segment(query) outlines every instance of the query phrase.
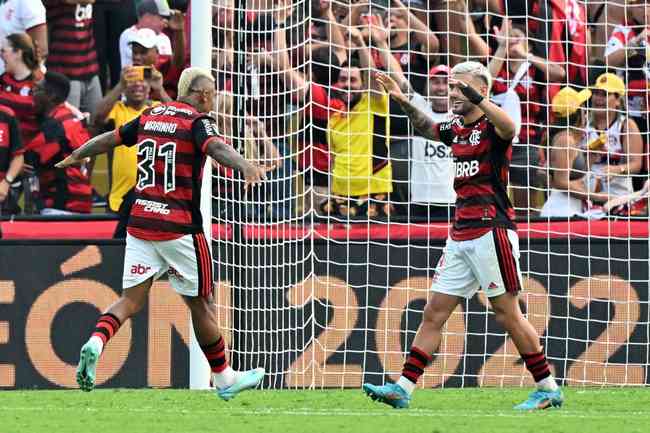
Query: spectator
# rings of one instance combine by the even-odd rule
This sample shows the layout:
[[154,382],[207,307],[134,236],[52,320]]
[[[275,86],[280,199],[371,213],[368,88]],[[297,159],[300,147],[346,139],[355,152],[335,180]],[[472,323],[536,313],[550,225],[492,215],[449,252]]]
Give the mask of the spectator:
[[156,36],[152,30],[148,29],[141,29],[131,35],[130,45],[133,53],[133,66],[152,68],[149,82],[152,92],[151,97],[162,102],[167,102],[174,99],[168,94],[167,89],[170,86],[174,86],[182,70],[174,67],[168,63],[164,64],[168,67],[160,71],[156,69],[156,65],[160,65],[158,49],[156,43]]
[[12,192],[12,187],[17,177],[22,171],[24,160],[24,152],[17,121],[14,113],[10,108],[0,105],[0,215],[7,214],[15,214],[19,213],[17,198]]
[[587,9],[588,25],[590,33],[590,47],[589,58],[591,64],[595,60],[605,60],[605,55],[602,48],[608,44],[608,39],[612,34],[617,26],[625,22],[626,18],[625,7],[626,0],[606,0],[608,1],[587,2]]
[[[508,112],[518,125],[518,135],[513,141],[513,150],[510,171],[510,182],[512,186],[514,208],[526,211],[531,207],[531,199],[535,192],[532,188],[539,186],[536,174],[540,163],[538,154],[544,111],[544,90],[538,83],[559,82],[565,78],[565,72],[561,65],[549,63],[544,59],[531,53],[526,37],[525,29],[511,24],[508,20],[504,20],[500,29],[494,28],[499,44],[497,49],[489,64],[490,73],[494,77],[492,89],[494,100]],[[515,103],[506,102],[514,97]]]
[[[340,62],[346,58],[347,52],[342,29],[346,27],[337,21],[334,10],[337,6],[340,14],[342,9],[340,4],[326,0],[312,2],[312,13],[313,23],[312,36],[315,42],[312,48],[312,54],[315,49],[326,47],[330,49],[336,56]],[[282,21],[281,17],[278,21]]]
[[[431,218],[441,217],[448,218],[454,213],[452,207],[455,202],[453,162],[451,155],[451,148],[440,142],[434,142],[417,135],[406,139],[407,149],[403,149],[403,140],[391,140],[390,147],[394,186],[392,202],[396,203],[396,210],[404,209],[403,213],[411,216]],[[429,72],[429,93],[432,103],[427,102],[423,95],[413,91],[412,87],[403,75],[394,74],[396,83],[405,95],[411,94],[410,102],[437,122],[442,122],[450,119],[448,103],[448,78],[450,69],[444,65],[438,65]]]
[[[292,67],[288,52],[285,26],[279,25],[274,36],[274,43],[277,49],[274,53],[263,51],[253,56],[253,63],[280,73],[279,77],[286,91],[290,93],[292,101],[302,106],[307,103],[311,104],[300,111],[302,125],[312,126],[299,135],[298,167],[305,172],[305,181],[310,191],[305,208],[309,210],[313,209],[320,215],[322,206],[328,199],[329,188],[330,156],[327,140],[327,126],[330,115],[336,110],[343,111],[344,103],[331,95],[332,86],[338,81],[340,70],[340,59],[346,58],[346,50],[337,51],[335,46],[342,47],[343,38],[340,27],[335,22],[331,8],[317,11],[325,29],[326,45],[321,44],[311,49],[311,75],[307,77]],[[276,15],[276,21],[282,23],[286,22],[287,16]]]
[[468,59],[475,59],[481,61],[486,60],[490,53],[490,49],[487,43],[476,30],[474,23],[470,17],[468,0],[433,0],[435,4],[433,14],[434,19],[437,28],[443,36],[440,42],[440,46],[447,47],[447,54],[448,58],[443,58],[439,61],[444,64],[452,65]]
[[[93,116],[93,124],[100,130],[115,130],[137,117],[146,109],[160,103],[150,99],[150,86],[149,81],[138,79],[133,68],[124,68],[119,84],[114,88],[97,104],[97,108]],[[135,185],[137,176],[137,146],[128,147],[121,145],[114,148],[111,167],[112,178],[108,201],[109,209],[113,212],[119,212],[124,198]]]
[[141,29],[149,29],[153,31],[155,35],[155,44],[158,49],[159,56],[172,56],[172,46],[171,41],[167,35],[163,33],[168,24],[168,20],[172,14],[166,0],[142,0],[137,7],[137,15],[138,19],[136,23],[122,32],[120,36],[120,47],[121,67],[124,68],[133,64],[131,46],[131,42],[135,33]]
[[83,145],[90,137],[86,129],[65,104],[70,92],[70,82],[64,75],[54,72],[47,72],[43,80],[38,83],[34,90],[34,101],[38,111],[40,132],[26,147],[26,159],[32,169],[37,173],[40,186],[40,202],[41,214],[50,215],[90,213],[92,205],[90,180],[85,165],[68,167],[63,169],[55,168],[55,164]]
[[212,63],[217,89],[222,90],[232,90],[232,80],[234,57],[233,45],[234,43],[234,0],[221,0],[213,5],[213,15],[212,19],[213,27],[212,35],[213,41],[213,46]]
[[[628,4],[625,8],[626,14],[621,21],[613,30],[604,52],[606,64],[615,68],[626,83],[626,106],[628,110],[628,115],[634,120],[642,134],[644,143],[644,157],[642,173],[647,174],[650,163],[648,159],[648,99],[650,95],[648,91],[648,85],[650,78],[650,71],[648,53],[650,49],[650,34],[647,29],[650,6],[647,2],[636,2],[636,4]],[[634,189],[640,189],[644,183],[644,179],[640,176],[633,179]]]
[[[5,0],[0,3],[0,43],[4,43],[4,39],[9,35],[19,33],[27,33],[33,41],[34,53],[37,60],[37,64],[44,62],[47,57],[48,51],[48,38],[46,20],[46,10],[41,0]],[[4,60],[0,60],[0,75],[5,71]]]
[[422,21],[399,0],[392,0],[395,6],[389,10],[385,24],[390,32],[390,48],[392,55],[396,58],[415,91],[421,94],[426,93],[427,72],[435,62],[439,47],[439,40],[426,24]]
[[[579,86],[587,85],[587,53],[588,37],[587,16],[585,2],[573,0],[567,2],[552,0],[534,0],[527,2],[519,2],[515,0],[509,0],[515,3],[525,4],[529,12],[525,18],[526,22],[527,37],[534,41],[534,52],[551,63],[559,64],[564,66],[568,83]],[[560,88],[562,83],[548,83],[545,100],[550,101]]]
[[121,74],[121,64],[119,40],[122,32],[137,21],[136,8],[136,0],[99,0],[94,4],[93,11],[96,49],[100,68],[100,78],[103,93],[108,91],[119,82]]
[[[639,130],[634,120],[622,114],[623,110],[623,98],[625,94],[625,85],[622,79],[610,72],[599,76],[592,90],[591,104],[593,111],[586,129],[583,147],[590,151],[590,176],[593,181],[601,183],[603,192],[613,198],[633,192],[632,183],[632,175],[641,171],[643,160],[642,156],[643,145]],[[600,142],[600,146],[595,145]]]
[[29,143],[38,132],[38,126],[36,118],[36,110],[33,99],[33,89],[36,82],[42,78],[42,74],[39,70],[32,39],[27,33],[16,33],[8,35],[0,47],[0,55],[5,65],[5,71],[0,77],[0,104],[7,106],[14,111],[19,122],[22,140],[24,144]]
[[47,7],[47,16],[50,32],[50,52],[47,63],[49,70],[66,75],[70,80],[71,89],[68,102],[83,112],[92,113],[102,96],[94,34],[93,4],[96,0],[44,0]]
[[[422,137],[413,137],[411,141],[412,154],[411,169],[411,215],[423,217],[440,217],[449,218],[453,216],[453,207],[456,197],[453,185],[455,174],[453,170],[454,166],[450,147],[438,142],[427,140]],[[445,65],[438,65],[429,71],[429,94],[431,103],[427,103],[424,97],[414,92],[411,103],[425,112],[438,124],[451,119],[448,103],[448,80],[450,69]]]
[[[213,161],[215,177],[213,184],[214,194],[217,199],[215,204],[214,213],[224,221],[232,221],[232,218],[238,219],[243,216],[239,212],[247,212],[246,219],[258,218],[264,212],[258,207],[260,203],[255,200],[248,200],[252,206],[241,207],[231,205],[243,199],[244,192],[240,189],[241,183],[234,180],[239,180],[236,172]],[[251,116],[247,116],[242,143],[243,148],[239,150],[248,160],[254,161],[271,171],[281,165],[281,158],[277,148],[266,134],[265,125],[257,119]],[[216,119],[219,134],[226,143],[232,143],[234,137],[233,128],[233,93],[221,91],[217,94]]]
[[647,112],[647,84],[650,77],[650,71],[647,67],[647,49],[650,49],[650,34],[646,28],[646,12],[650,15],[650,5],[640,5],[626,7],[627,13],[626,24],[617,25],[611,34],[604,52],[605,64],[620,70],[627,83],[627,106],[630,116],[641,117]]
[[581,214],[589,209],[589,201],[596,198],[602,201],[607,199],[605,195],[596,192],[596,185],[592,185],[588,190],[587,175],[588,168],[585,150],[580,147],[586,124],[586,111],[583,106],[591,96],[591,90],[585,89],[579,92],[569,87],[565,87],[556,94],[552,101],[551,109],[556,120],[554,124],[550,127],[547,141],[550,155],[549,162],[549,184],[551,191],[540,213],[544,217],[570,217]]
[[383,215],[389,215],[391,207],[388,194],[392,192],[392,169],[388,154],[388,119],[389,113],[388,98],[374,78],[368,74],[368,70],[374,68],[374,62],[360,32],[355,29],[349,29],[350,35],[358,54],[358,63],[354,60],[344,66],[335,86],[345,104],[346,110],[342,112],[336,112],[330,117],[328,125],[328,142],[333,158],[331,191],[335,198],[331,200],[326,209],[328,213],[347,217],[364,216],[371,218]]

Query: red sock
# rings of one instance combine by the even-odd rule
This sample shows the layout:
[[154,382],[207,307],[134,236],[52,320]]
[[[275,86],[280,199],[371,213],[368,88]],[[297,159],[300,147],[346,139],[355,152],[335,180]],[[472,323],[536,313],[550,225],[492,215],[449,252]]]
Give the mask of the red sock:
[[426,367],[432,360],[432,356],[427,354],[423,351],[414,346],[412,346],[403,368],[402,375],[403,376],[415,384],[421,375],[423,374]]
[[536,383],[544,379],[551,376],[550,367],[544,353],[540,351],[539,353],[523,354],[521,356],[525,363],[528,370],[532,375]]
[[200,346],[209,363],[211,368],[212,372],[216,373],[220,373],[225,370],[229,366],[226,359],[225,348],[225,343],[223,337],[219,337],[219,338],[216,342],[206,346]]
[[119,329],[121,325],[120,320],[114,315],[110,313],[105,313],[99,317],[99,318],[93,333],[92,336],[96,336],[102,340],[104,345],[112,338]]

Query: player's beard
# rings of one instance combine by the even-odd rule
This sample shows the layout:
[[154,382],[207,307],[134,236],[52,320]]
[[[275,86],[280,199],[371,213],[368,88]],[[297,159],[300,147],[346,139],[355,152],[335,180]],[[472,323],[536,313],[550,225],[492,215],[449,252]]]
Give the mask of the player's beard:
[[453,99],[450,102],[450,107],[452,112],[457,115],[464,116],[470,113],[474,110],[475,106],[467,100]]

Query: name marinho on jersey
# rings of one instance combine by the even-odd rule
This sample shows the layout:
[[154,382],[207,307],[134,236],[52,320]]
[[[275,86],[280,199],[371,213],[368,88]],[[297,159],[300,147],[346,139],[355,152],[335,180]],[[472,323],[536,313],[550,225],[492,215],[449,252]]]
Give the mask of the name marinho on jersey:
[[164,133],[171,134],[175,133],[178,125],[175,123],[166,122],[149,120],[150,121],[146,121],[144,127],[143,126],[144,131]]

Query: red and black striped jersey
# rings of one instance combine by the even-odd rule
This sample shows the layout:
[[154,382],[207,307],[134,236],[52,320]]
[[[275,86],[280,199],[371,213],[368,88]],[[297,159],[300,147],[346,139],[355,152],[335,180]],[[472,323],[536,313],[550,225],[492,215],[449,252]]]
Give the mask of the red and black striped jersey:
[[8,73],[3,73],[0,77],[0,105],[5,105],[13,110],[18,120],[23,143],[28,143],[35,137],[39,129],[37,121],[33,97],[33,89],[36,82],[41,78],[34,74],[23,80],[17,80]]
[[47,8],[47,22],[49,30],[49,52],[47,60],[48,69],[65,75],[72,80],[86,81],[99,73],[93,29],[93,4],[84,5],[80,4],[72,5],[60,0],[45,0],[45,4]]
[[200,194],[201,182],[206,156],[206,147],[209,140],[217,136],[217,127],[214,119],[200,113],[190,105],[177,101],[163,104],[146,110],[143,114],[120,128],[117,133],[122,144],[129,146],[138,144],[138,172],[135,190],[135,199],[131,212],[127,229],[131,235],[140,239],[161,241],[175,239],[187,234],[202,233],[202,220],[200,210]]
[[24,152],[22,142],[19,131],[18,123],[14,113],[10,108],[0,105],[0,181],[4,179],[9,168],[12,159]]
[[478,238],[496,227],[515,229],[514,219],[515,215],[514,209],[507,195],[508,172],[512,154],[512,140],[505,140],[499,137],[493,124],[484,116],[472,124],[464,125],[461,116],[455,116],[452,120],[435,125],[441,141],[451,147],[454,160],[454,188],[457,196],[456,203],[455,218],[451,234],[452,239],[459,241]]
[[55,168],[54,164],[65,158],[90,139],[89,133],[83,124],[63,102],[53,109],[40,123],[41,132],[26,146],[26,159],[35,165],[35,169],[39,177],[40,187],[39,197],[42,201],[43,207],[70,211],[80,213],[90,213],[92,205],[92,189],[89,176],[85,165],[80,166],[76,165],[63,169]]

